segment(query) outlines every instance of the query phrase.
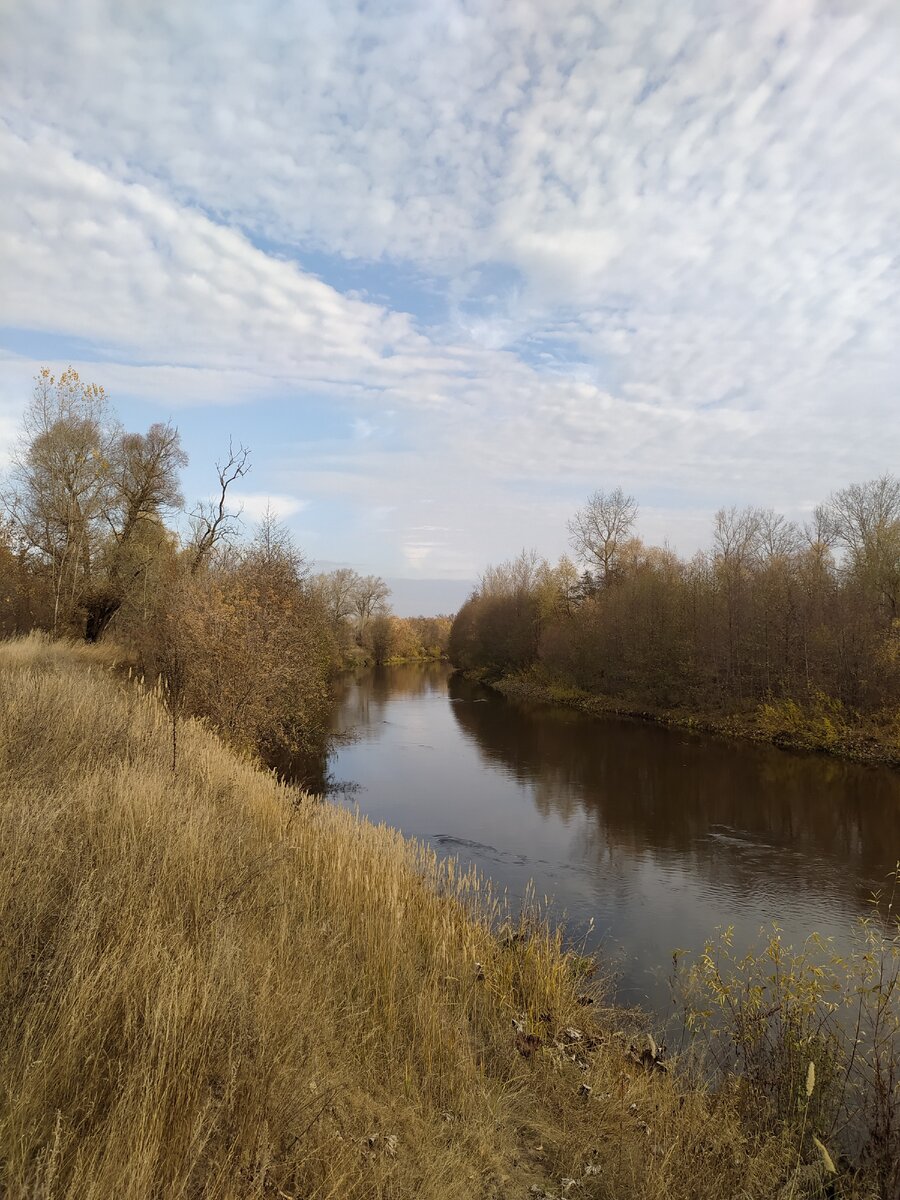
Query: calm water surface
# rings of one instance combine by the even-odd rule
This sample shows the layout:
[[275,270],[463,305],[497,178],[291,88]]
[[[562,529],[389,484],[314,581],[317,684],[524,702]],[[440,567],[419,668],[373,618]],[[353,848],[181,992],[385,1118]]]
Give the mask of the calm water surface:
[[336,798],[486,872],[517,901],[533,878],[539,897],[547,893],[572,932],[580,934],[595,919],[589,945],[615,955],[620,969],[620,998],[666,1008],[665,978],[674,948],[697,949],[718,925],[734,924],[739,941],[753,942],[760,928],[776,920],[796,945],[813,930],[845,941],[849,927],[900,857],[900,773],[615,719],[592,719],[570,711],[511,702],[436,665],[380,668],[344,678],[333,723],[339,741],[328,762]]

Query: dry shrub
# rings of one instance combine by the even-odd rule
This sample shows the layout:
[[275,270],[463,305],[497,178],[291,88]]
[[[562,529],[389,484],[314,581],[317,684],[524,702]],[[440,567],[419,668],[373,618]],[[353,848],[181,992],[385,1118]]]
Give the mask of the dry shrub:
[[732,930],[727,930],[675,979],[687,1028],[695,1037],[693,1051],[717,1084],[733,1090],[747,1124],[762,1131],[780,1126],[788,1130],[814,1164],[835,1160],[862,1173],[884,1197],[900,1195],[900,926],[891,897],[878,897],[871,915],[858,921],[848,953],[837,954],[830,940],[813,934],[799,951],[785,945],[776,926],[763,947],[740,956],[734,951]]
[[337,652],[321,600],[305,586],[302,564],[289,542],[260,544],[258,540],[239,551],[220,556],[209,568],[176,581],[137,641],[141,663],[148,679],[159,679],[172,718],[173,758],[177,759],[177,721],[184,716],[202,717],[236,749],[272,763],[306,755],[310,758],[322,753],[331,703],[330,679]]

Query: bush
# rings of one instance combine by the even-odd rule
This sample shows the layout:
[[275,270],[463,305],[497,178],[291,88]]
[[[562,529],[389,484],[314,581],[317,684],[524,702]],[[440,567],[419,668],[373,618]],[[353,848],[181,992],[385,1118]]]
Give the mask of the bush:
[[328,618],[320,600],[306,588],[300,560],[287,542],[273,549],[255,543],[241,553],[227,555],[196,575],[182,578],[148,626],[140,652],[145,671],[163,681],[173,721],[173,741],[177,739],[176,722],[181,715],[204,717],[231,745],[271,763],[284,763],[286,757],[312,757],[323,750],[331,706],[330,679],[337,655]]
[[709,944],[694,965],[676,969],[676,995],[697,1062],[713,1063],[712,1079],[736,1093],[746,1120],[762,1131],[781,1125],[791,1130],[812,1162],[824,1161],[822,1146],[833,1161],[841,1155],[869,1167],[886,1197],[900,1194],[900,924],[890,900],[858,923],[852,948],[846,958],[835,954],[829,941],[813,935],[799,952],[784,944],[777,926],[761,949],[737,956],[730,928]]
[[843,704],[821,691],[812,691],[806,704],[801,704],[790,698],[771,700],[761,705],[758,711],[758,719],[761,730],[776,743],[783,740],[792,744],[812,748],[831,748],[839,743],[847,728],[847,721]]

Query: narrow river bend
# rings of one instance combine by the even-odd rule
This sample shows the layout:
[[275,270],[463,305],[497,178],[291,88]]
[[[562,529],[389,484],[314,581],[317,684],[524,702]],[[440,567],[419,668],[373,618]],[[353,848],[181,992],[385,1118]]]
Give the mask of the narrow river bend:
[[483,870],[517,902],[532,878],[539,896],[549,895],[572,933],[580,936],[594,918],[589,944],[616,958],[620,999],[666,1010],[665,976],[675,947],[697,950],[718,925],[735,925],[738,942],[752,942],[759,929],[776,920],[796,945],[814,930],[841,941],[900,858],[900,773],[618,719],[593,719],[571,711],[511,702],[436,665],[387,667],[350,674],[341,681],[333,726],[338,741],[328,761],[334,798]]

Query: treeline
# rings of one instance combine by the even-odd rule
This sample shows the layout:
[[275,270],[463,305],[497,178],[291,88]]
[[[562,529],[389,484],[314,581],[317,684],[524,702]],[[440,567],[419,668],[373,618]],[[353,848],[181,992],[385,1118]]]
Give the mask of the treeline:
[[566,557],[553,566],[529,551],[486,573],[452,625],[450,658],[460,666],[506,674],[537,666],[544,678],[620,701],[623,707],[677,709],[713,714],[754,712],[772,735],[803,726],[825,745],[856,717],[878,718],[884,735],[896,741],[900,735],[900,480],[889,476],[834,492],[803,528],[770,509],[722,509],[715,515],[711,547],[686,560],[668,548],[648,546],[633,534],[639,506],[620,489],[595,493],[569,523],[570,539],[581,569]]
[[380,665],[390,661],[441,658],[446,656],[452,619],[448,616],[399,618],[391,614],[388,604],[390,592],[384,581],[378,576],[362,576],[348,568],[339,568],[329,573],[316,575],[311,582],[312,589],[324,607],[343,660],[348,665],[367,661]]
[[293,756],[310,759],[322,750],[330,710],[332,673],[345,663],[406,653],[418,656],[445,651],[449,628],[435,631],[429,622],[399,622],[389,614],[389,589],[382,579],[345,569],[315,576],[287,531],[268,513],[248,540],[233,500],[234,488],[250,469],[249,450],[232,446],[216,465],[212,499],[186,508],[179,477],[188,461],[175,426],[154,423],[145,434],[127,431],[117,420],[103,387],[86,383],[70,368],[57,377],[46,369],[39,373],[3,487],[0,529],[0,637],[41,629],[56,637],[81,637],[92,642],[109,635],[127,647],[140,673],[162,689],[176,725],[180,715],[201,715],[236,747],[282,763]]

